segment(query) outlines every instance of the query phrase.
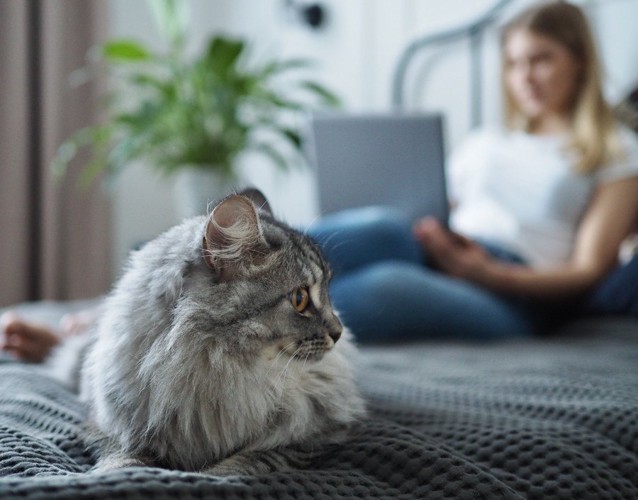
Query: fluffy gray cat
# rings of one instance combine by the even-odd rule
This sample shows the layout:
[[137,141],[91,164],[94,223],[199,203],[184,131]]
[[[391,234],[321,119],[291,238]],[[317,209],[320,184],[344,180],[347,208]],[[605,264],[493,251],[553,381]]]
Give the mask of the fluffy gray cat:
[[316,243],[274,219],[260,192],[252,190],[223,199],[207,216],[193,218],[171,229],[132,255],[127,271],[108,297],[81,371],[81,398],[88,404],[90,419],[100,435],[99,469],[145,464],[220,475],[258,473],[304,466],[327,445],[343,442],[348,430],[364,413],[364,404],[356,388],[351,367],[355,348],[332,308],[328,294],[330,271]]

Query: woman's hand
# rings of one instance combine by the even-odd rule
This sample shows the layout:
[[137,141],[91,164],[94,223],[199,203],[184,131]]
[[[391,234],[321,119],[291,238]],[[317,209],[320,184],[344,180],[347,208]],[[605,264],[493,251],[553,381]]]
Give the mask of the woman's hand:
[[483,285],[490,286],[494,270],[494,260],[480,245],[465,237],[447,230],[435,218],[427,217],[416,222],[412,230],[417,240],[423,247],[427,254],[434,262],[437,267],[447,274]]
[[468,280],[501,293],[546,300],[579,297],[591,290],[616,264],[620,244],[632,228],[638,209],[638,176],[608,183],[598,187],[579,226],[572,254],[565,263],[549,268],[538,268],[499,261],[491,257],[477,244],[442,227],[436,220],[429,218],[418,221],[414,227],[414,235],[428,254],[443,271],[451,275]]

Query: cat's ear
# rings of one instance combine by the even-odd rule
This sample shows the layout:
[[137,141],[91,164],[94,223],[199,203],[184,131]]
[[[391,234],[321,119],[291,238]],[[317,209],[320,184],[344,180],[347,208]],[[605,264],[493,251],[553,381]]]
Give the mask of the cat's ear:
[[267,248],[267,244],[263,236],[256,205],[248,197],[241,195],[231,195],[220,202],[211,212],[206,227],[203,244],[203,255],[208,266],[215,271],[220,279],[230,279],[247,259],[252,259],[256,256],[263,255]]
[[263,193],[259,190],[255,188],[247,188],[238,193],[238,194],[246,197],[250,199],[260,211],[263,211],[267,213],[272,216],[273,214],[272,210],[268,201]]

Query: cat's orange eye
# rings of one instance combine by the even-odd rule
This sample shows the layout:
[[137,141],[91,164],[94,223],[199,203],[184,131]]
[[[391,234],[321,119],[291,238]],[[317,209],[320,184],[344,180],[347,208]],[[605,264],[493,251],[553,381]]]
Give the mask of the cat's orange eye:
[[307,309],[310,300],[309,293],[308,289],[304,287],[300,287],[292,291],[290,298],[291,303],[297,312],[302,313]]

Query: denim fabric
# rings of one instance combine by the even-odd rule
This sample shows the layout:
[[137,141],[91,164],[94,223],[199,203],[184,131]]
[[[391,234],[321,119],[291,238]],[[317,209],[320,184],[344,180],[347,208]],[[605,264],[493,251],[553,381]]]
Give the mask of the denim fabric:
[[[334,305],[345,323],[360,341],[381,341],[430,337],[465,339],[490,339],[531,336],[534,332],[534,321],[526,305],[500,296],[467,282],[442,274],[424,264],[426,258],[420,246],[412,235],[411,222],[399,212],[384,208],[371,207],[352,210],[324,217],[307,231],[321,246],[335,274],[330,288]],[[488,244],[487,249],[498,258],[520,262],[520,258]]]
[[411,223],[400,211],[383,207],[365,207],[367,208],[345,210],[337,213],[324,216],[309,228],[306,232],[319,243],[335,274],[345,274],[378,262],[388,260],[397,260],[411,262],[418,264],[423,262],[423,253],[418,243],[411,235]]
[[627,315],[638,316],[638,253],[627,263],[623,265],[618,265],[609,275],[587,298],[584,303],[583,310],[584,314],[611,315]]

